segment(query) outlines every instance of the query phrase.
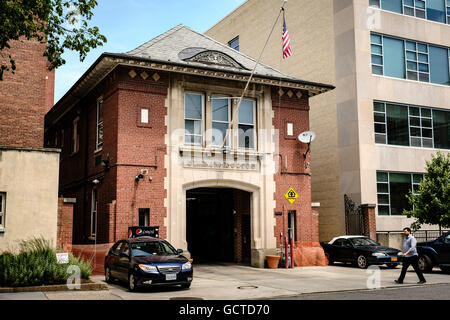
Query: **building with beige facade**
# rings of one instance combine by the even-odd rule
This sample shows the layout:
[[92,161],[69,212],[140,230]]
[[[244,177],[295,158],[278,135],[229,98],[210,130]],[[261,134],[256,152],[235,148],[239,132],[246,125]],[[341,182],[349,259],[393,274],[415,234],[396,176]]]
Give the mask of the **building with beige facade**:
[[[16,62],[15,74],[5,71],[3,79],[0,83],[0,253],[6,250],[13,251],[18,249],[20,241],[41,237],[45,238],[56,246],[58,242],[58,190],[59,150],[44,148],[44,115],[53,103],[54,87],[54,71],[49,71],[47,58],[43,56],[45,45],[36,40],[10,41],[11,48],[3,52],[5,58],[10,54]],[[3,58],[2,63],[10,63]]]
[[[376,204],[376,231],[397,231],[414,221],[400,214],[408,205],[405,195],[410,190],[416,190],[425,170],[425,162],[439,150],[447,154],[450,147],[450,84],[449,80],[450,36],[450,0],[314,0],[290,0],[285,5],[286,21],[290,36],[293,55],[287,59],[282,59],[281,42],[282,19],[278,20],[278,33],[274,33],[261,60],[287,74],[312,81],[332,83],[336,89],[311,99],[310,127],[318,136],[311,146],[312,188],[312,200],[321,203],[319,223],[321,241],[348,232],[344,199],[345,194],[357,204]],[[283,2],[270,0],[248,0],[208,30],[206,34],[251,56],[258,57],[266,38]],[[424,229],[436,229],[436,226],[423,226]]]

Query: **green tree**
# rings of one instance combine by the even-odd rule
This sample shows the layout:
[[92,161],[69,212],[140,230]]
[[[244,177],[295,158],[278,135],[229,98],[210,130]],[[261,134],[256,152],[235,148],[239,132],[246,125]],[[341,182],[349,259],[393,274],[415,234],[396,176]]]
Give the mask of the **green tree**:
[[444,155],[439,151],[437,154],[432,156],[432,160],[426,162],[427,171],[424,178],[419,187],[418,193],[414,194],[411,191],[407,197],[413,209],[409,210],[404,210],[403,214],[416,219],[411,226],[415,230],[419,229],[424,224],[433,224],[439,226],[439,232],[442,228],[450,228],[450,154]]
[[4,71],[10,71],[14,73],[16,66],[14,58],[10,53],[4,54],[4,49],[9,49],[11,40],[36,39],[42,43],[46,43],[46,49],[44,53],[50,63],[49,70],[56,68],[66,63],[62,56],[66,49],[75,51],[79,53],[80,61],[83,61],[90,50],[102,45],[107,41],[105,36],[100,33],[98,27],[89,27],[88,22],[93,17],[93,10],[97,5],[97,0],[0,0],[0,52],[2,63],[0,69],[0,81],[2,80]]

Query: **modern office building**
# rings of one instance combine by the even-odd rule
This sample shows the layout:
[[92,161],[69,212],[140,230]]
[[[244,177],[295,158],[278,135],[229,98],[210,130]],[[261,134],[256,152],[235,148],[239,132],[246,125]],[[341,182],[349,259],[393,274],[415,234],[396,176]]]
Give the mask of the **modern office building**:
[[[376,204],[376,219],[377,231],[396,231],[410,225],[413,220],[401,215],[408,203],[405,197],[409,190],[416,190],[425,170],[425,162],[439,150],[446,154],[450,148],[450,84],[449,80],[450,38],[450,0],[291,0],[285,4],[286,21],[290,36],[293,55],[283,61],[280,47],[281,41],[282,19],[278,19],[278,25],[263,56],[263,61],[287,74],[312,81],[332,83],[337,89],[311,99],[310,127],[318,136],[312,144],[312,200],[321,203],[319,223],[321,241],[346,232],[349,222],[346,218],[345,194],[357,204]],[[208,30],[206,34],[250,56],[258,57],[283,2],[270,0],[248,0]]]

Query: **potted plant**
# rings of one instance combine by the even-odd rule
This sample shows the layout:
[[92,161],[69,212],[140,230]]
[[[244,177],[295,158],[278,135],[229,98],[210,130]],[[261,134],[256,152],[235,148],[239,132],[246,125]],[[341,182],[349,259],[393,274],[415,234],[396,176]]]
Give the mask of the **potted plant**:
[[279,255],[266,255],[266,257],[268,268],[269,268],[273,269],[278,268],[280,257]]

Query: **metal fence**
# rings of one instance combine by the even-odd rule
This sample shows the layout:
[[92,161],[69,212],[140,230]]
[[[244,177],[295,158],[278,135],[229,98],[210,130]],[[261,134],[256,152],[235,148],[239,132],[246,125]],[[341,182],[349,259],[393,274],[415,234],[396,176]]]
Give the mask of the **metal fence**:
[[413,236],[416,238],[417,242],[425,242],[429,241],[434,240],[439,237],[443,234],[449,231],[447,230],[442,230],[441,232],[438,230],[421,230],[413,232]]
[[[434,240],[441,236],[443,234],[449,231],[450,230],[440,230],[442,231],[436,230],[419,230],[417,231],[413,231],[412,233],[415,238],[416,238],[417,242],[425,242]],[[402,231],[377,231],[377,234],[389,234],[387,235],[394,234],[401,234],[404,232]]]

